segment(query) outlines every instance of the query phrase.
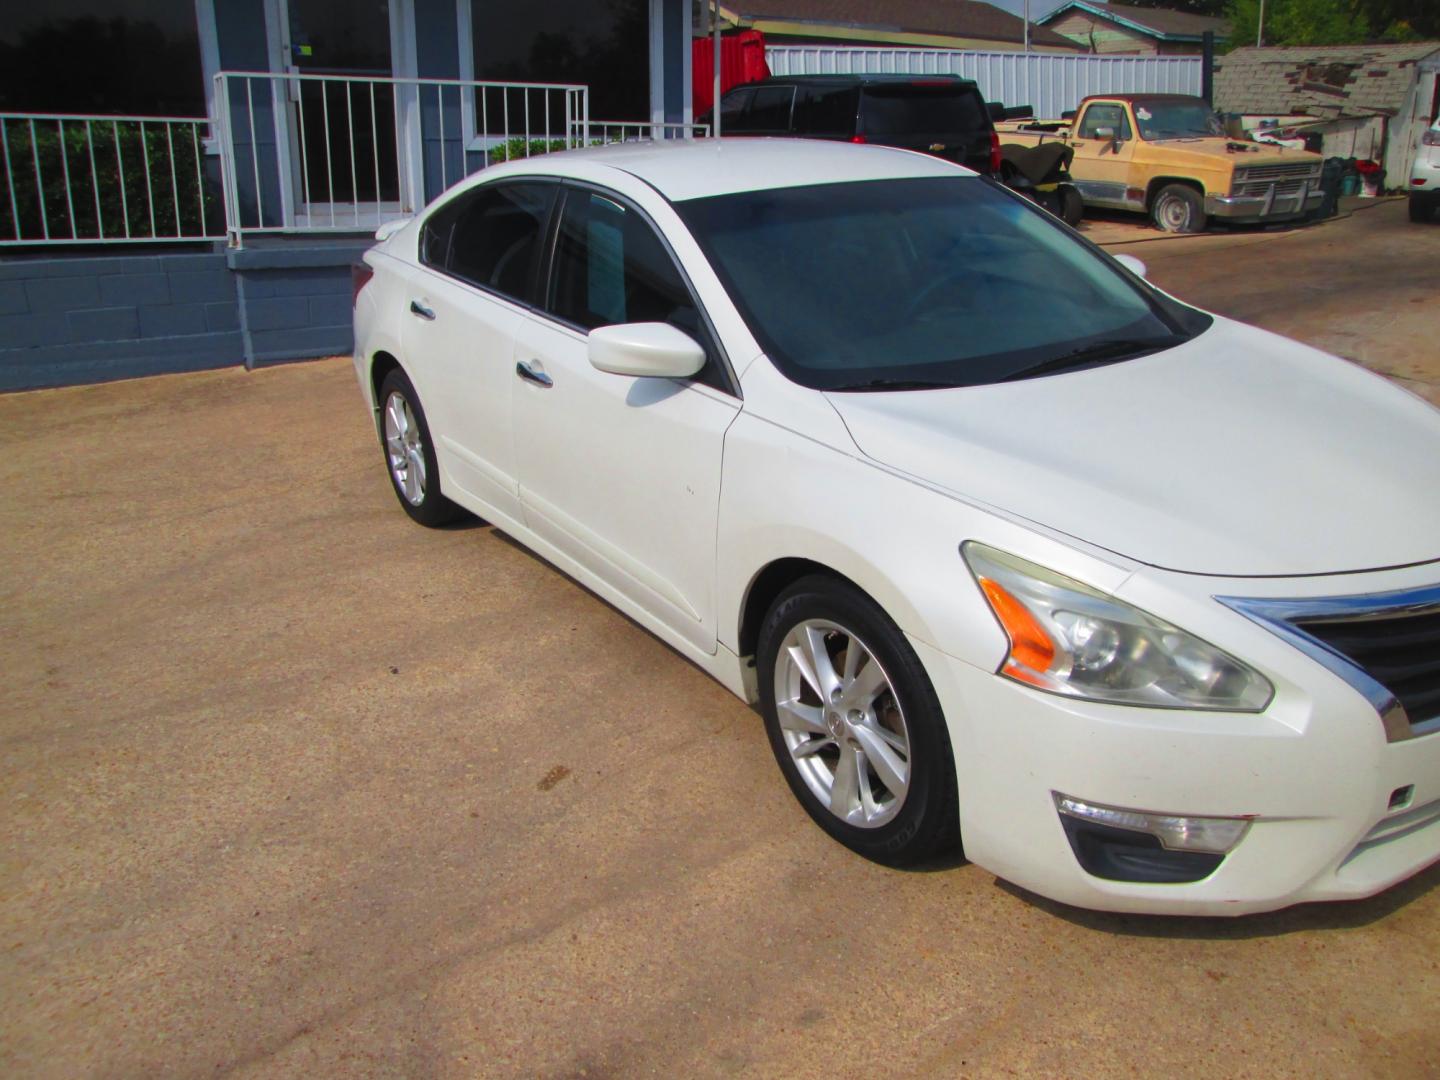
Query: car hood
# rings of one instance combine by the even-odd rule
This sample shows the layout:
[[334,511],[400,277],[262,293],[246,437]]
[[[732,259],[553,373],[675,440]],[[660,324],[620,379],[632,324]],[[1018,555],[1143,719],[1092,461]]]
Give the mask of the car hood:
[[827,394],[863,454],[917,479],[1144,563],[1178,571],[1221,576],[1293,576],[1368,570],[1440,559],[1440,411],[1357,366],[1268,333],[1219,318],[1205,333],[1174,349],[1108,366],[989,386],[933,391]]
[[1294,163],[1319,164],[1322,160],[1321,155],[1271,144],[1218,137],[1208,138],[1195,137],[1151,140],[1147,145],[1163,149],[1177,160],[1183,157],[1212,164],[1218,159],[1227,160],[1239,169],[1252,165]]

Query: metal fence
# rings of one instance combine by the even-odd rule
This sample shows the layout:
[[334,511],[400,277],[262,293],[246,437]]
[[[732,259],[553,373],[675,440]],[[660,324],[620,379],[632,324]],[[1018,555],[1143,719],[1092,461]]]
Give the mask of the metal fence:
[[585,144],[589,128],[588,86],[578,85],[276,73],[221,72],[216,76],[225,194],[225,216],[232,244],[253,233],[372,230],[386,221],[411,214],[456,181],[490,164]]
[[927,49],[813,46],[767,46],[766,57],[773,75],[888,73],[925,75],[952,74],[976,81],[987,100],[1012,105],[1031,105],[1039,117],[1059,117],[1062,111],[1074,109],[1086,95],[1128,92],[1200,94],[1203,66],[1200,57],[1090,55],[1065,53],[986,52]]
[[45,114],[0,114],[0,246],[189,241],[224,237],[224,216],[217,186],[206,172],[204,143],[208,121],[202,118]]
[[710,133],[710,125],[666,122],[630,121],[602,121],[590,120],[585,133],[576,132],[576,145],[592,146],[606,144],[708,137]]

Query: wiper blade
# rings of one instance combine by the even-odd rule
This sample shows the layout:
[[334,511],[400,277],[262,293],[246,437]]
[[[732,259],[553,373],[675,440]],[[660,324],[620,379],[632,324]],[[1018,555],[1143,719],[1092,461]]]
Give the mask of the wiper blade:
[[1115,339],[1099,342],[1064,353],[1002,377],[998,382],[1012,381],[1052,373],[1127,359],[1175,346],[1185,340],[1182,336],[1160,339]]
[[826,391],[851,392],[920,390],[931,389],[947,389],[954,388],[961,384],[951,382],[890,378],[879,378],[861,382],[828,387]]

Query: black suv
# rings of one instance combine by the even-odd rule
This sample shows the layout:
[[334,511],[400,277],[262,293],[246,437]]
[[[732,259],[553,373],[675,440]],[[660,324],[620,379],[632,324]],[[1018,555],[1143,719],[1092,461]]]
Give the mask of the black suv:
[[991,176],[999,171],[999,150],[990,112],[975,82],[953,76],[819,75],[774,78],[737,87],[720,99],[721,134],[789,136],[867,142],[930,153]]

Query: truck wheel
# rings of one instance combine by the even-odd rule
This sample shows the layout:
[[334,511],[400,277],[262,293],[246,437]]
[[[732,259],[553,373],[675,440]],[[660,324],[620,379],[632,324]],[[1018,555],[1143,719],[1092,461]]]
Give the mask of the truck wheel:
[[1437,201],[1427,195],[1420,195],[1412,193],[1409,197],[1408,203],[1409,211],[1409,217],[1412,222],[1423,223],[1431,220]]
[[1060,216],[1065,223],[1073,227],[1079,224],[1083,216],[1084,206],[1082,197],[1078,189],[1068,185],[1062,185],[1058,192],[1060,204]]
[[1155,197],[1151,206],[1151,219],[1156,228],[1166,232],[1181,234],[1202,232],[1207,225],[1202,196],[1191,187],[1181,184],[1171,184],[1162,188]]

